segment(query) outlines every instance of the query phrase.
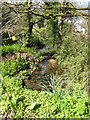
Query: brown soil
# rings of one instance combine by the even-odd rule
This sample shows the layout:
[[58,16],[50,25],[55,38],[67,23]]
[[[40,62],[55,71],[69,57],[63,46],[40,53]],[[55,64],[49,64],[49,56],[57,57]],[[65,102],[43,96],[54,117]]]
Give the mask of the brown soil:
[[0,61],[6,60],[10,61],[16,59],[20,57],[22,59],[26,59],[31,62],[32,59],[35,59],[33,56],[27,53],[22,53],[18,52],[13,54],[8,54],[4,56],[0,57]]

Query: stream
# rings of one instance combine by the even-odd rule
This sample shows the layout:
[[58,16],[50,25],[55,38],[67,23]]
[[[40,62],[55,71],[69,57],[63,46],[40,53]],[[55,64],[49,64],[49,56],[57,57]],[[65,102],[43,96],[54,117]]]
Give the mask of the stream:
[[[49,86],[50,80],[50,76],[51,74],[55,74],[55,72],[56,72],[58,68],[58,64],[57,64],[56,60],[52,59],[49,58],[53,56],[43,55],[43,60],[42,61],[38,63],[37,67],[31,74],[29,78],[30,79],[25,79],[24,81],[24,85],[28,88],[35,90],[44,90],[44,87],[42,86],[48,86],[46,87],[51,88]],[[42,52],[46,50],[46,48],[44,48],[40,51]],[[30,74],[29,70],[28,73],[29,74]]]

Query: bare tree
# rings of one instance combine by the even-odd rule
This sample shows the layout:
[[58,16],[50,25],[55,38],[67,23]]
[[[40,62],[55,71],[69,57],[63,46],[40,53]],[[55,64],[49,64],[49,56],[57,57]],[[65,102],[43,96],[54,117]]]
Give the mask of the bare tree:
[[[18,21],[17,16],[21,16],[23,20],[24,15],[25,16],[27,16],[28,22],[28,40],[29,42],[32,32],[33,26],[38,23],[42,21],[42,20],[54,18],[58,18],[58,25],[59,37],[61,41],[59,42],[62,42],[61,36],[62,37],[63,20],[68,19],[66,18],[71,17],[75,16],[73,17],[81,16],[85,18],[86,18],[90,17],[90,15],[89,15],[86,13],[80,12],[83,11],[90,10],[90,8],[89,7],[83,8],[79,8],[75,7],[72,3],[68,2],[67,2],[64,0],[59,0],[58,7],[57,9],[57,4],[47,3],[49,2],[44,2],[44,4],[40,4],[38,1],[38,3],[34,3],[31,1],[27,0],[27,2],[23,3],[9,3],[2,1],[2,2],[0,1],[2,4],[2,6],[6,7],[6,11],[9,11],[2,14],[5,16],[5,14],[11,14],[11,16],[15,15],[13,16],[15,17],[9,18],[10,16],[8,15],[7,17],[3,17],[2,18],[3,24],[2,22],[2,27],[0,33],[1,33],[6,30],[10,31],[11,28],[16,28],[17,22]],[[33,16],[39,18],[33,20]],[[9,21],[4,21],[6,20],[3,20],[7,18],[8,20]],[[58,9],[58,14],[56,10]],[[42,11],[44,12],[41,12]]]

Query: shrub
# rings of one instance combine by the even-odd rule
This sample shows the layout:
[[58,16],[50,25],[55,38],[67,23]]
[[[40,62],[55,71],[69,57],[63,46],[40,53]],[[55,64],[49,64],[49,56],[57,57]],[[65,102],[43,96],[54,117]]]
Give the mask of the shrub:
[[[64,37],[63,40],[63,44],[62,44],[60,49],[58,49],[58,52],[57,50],[55,56],[58,61],[58,63],[62,66],[64,66],[65,70],[65,75],[66,73],[69,78],[70,76],[70,80],[81,80],[80,74],[83,72],[86,72],[86,80],[87,78],[87,58],[88,60],[87,50],[88,46],[87,48],[87,40],[85,39],[79,40],[73,36],[69,34],[69,35]],[[83,77],[82,79],[84,79]]]
[[[55,85],[58,87],[54,88],[52,84],[53,92],[38,91],[34,90],[34,91],[24,88],[22,88],[22,80],[20,80],[19,76],[11,77],[5,76],[7,77],[2,78],[2,80],[0,84],[3,87],[0,87],[0,89],[2,96],[0,100],[1,109],[2,117],[13,118],[28,118],[32,117],[41,118],[88,118],[89,116],[89,111],[88,96],[86,92],[86,91],[81,89],[81,85],[78,83],[73,84],[72,87],[72,91],[70,87],[66,87],[66,89],[62,91],[60,88],[59,84],[56,85],[56,82]],[[51,78],[54,80],[57,78],[55,77]],[[54,84],[55,83],[51,82],[52,83]],[[60,91],[57,90],[59,89]],[[53,89],[55,88],[55,90]]]
[[24,70],[25,69],[30,68],[29,62],[28,61],[23,59],[17,58],[16,60],[8,61],[3,61],[2,64],[2,76],[8,76],[6,75],[13,76],[19,72],[20,70]]

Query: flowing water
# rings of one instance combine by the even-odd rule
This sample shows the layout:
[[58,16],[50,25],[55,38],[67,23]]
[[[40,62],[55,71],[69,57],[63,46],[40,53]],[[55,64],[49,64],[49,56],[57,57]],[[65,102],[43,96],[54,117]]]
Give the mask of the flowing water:
[[35,69],[32,73],[30,77],[30,79],[24,80],[25,87],[26,85],[27,87],[27,88],[39,90],[43,90],[43,87],[41,86],[46,85],[48,87],[49,87],[50,77],[51,74],[56,74],[57,70],[59,75],[62,73],[62,69],[59,69],[59,67],[56,60],[51,58],[51,59],[47,56],[43,56],[43,59],[40,63],[39,61],[37,65],[37,69]]

